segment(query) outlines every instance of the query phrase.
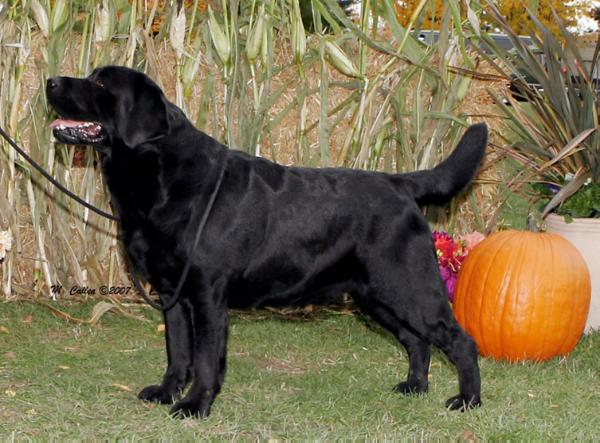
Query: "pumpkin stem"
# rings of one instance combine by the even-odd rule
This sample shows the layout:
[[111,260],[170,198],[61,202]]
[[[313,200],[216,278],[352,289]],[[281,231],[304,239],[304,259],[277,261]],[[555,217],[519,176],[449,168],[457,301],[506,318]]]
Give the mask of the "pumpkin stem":
[[534,214],[530,212],[527,217],[527,230],[531,232],[539,232],[539,227],[535,220]]

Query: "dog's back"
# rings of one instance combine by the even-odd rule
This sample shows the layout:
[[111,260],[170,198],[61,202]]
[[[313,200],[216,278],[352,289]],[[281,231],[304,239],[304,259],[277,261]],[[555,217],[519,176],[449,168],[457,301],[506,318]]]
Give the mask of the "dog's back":
[[472,180],[485,150],[487,131],[483,124],[470,127],[450,157],[432,170],[398,175],[338,168],[315,169],[283,166],[236,151],[229,151],[228,169],[235,172],[228,180],[212,215],[212,229],[221,236],[221,250],[205,249],[198,252],[198,259],[206,271],[216,265],[215,273],[227,271],[232,289],[228,306],[239,307],[274,305],[301,305],[309,303],[326,303],[341,292],[358,293],[368,286],[372,275],[369,269],[378,256],[396,257],[391,273],[401,272],[412,242],[423,242],[422,255],[431,256],[431,234],[419,206],[425,203],[443,203],[459,193]]

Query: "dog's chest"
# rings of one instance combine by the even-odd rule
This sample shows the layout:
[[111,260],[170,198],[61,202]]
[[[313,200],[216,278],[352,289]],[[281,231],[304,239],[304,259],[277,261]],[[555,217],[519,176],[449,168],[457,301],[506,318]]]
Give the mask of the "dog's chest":
[[105,158],[102,165],[104,174],[111,196],[113,205],[115,205],[121,219],[145,217],[160,198],[160,190],[158,160],[152,155],[134,155],[124,152]]

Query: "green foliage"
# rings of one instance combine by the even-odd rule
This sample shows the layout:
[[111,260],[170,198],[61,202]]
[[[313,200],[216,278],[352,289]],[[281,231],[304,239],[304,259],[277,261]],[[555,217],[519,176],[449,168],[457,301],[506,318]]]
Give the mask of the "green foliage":
[[556,209],[556,214],[563,215],[569,219],[576,218],[600,218],[600,184],[596,183],[591,183],[581,187],[578,192],[577,192]]
[[[600,218],[600,184],[587,182],[589,183],[583,185],[580,189],[554,209],[555,214],[564,216],[566,221],[570,221],[574,218]],[[541,213],[556,194],[555,187],[544,183],[533,183],[530,187],[538,196],[537,208]]]

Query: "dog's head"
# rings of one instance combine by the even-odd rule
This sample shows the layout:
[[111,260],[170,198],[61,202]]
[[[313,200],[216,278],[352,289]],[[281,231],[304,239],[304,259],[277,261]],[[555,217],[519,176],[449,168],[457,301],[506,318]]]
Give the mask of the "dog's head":
[[59,141],[69,144],[104,147],[110,146],[119,141],[132,148],[141,144],[154,141],[169,133],[168,102],[161,90],[149,77],[142,73],[128,68],[113,66],[109,66],[95,69],[87,78],[55,77],[47,80],[46,92],[49,102],[61,117],[50,124],[54,135]]

